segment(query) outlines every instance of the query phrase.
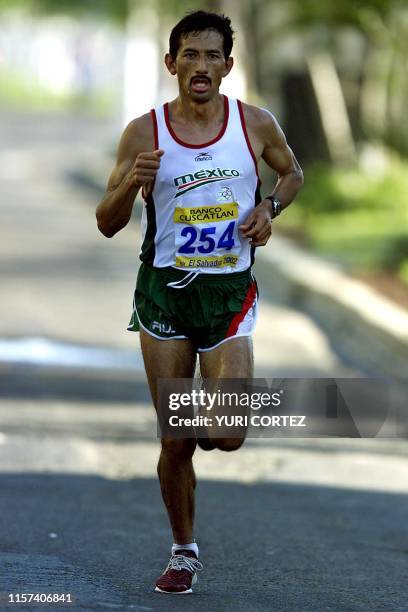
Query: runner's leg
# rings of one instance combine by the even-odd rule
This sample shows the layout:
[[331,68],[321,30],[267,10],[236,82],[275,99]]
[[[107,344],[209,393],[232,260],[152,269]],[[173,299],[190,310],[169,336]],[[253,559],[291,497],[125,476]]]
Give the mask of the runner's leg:
[[[252,340],[250,336],[244,337],[233,338],[212,350],[199,353],[201,374],[203,378],[218,379],[238,378],[249,379],[253,377],[253,355]],[[218,449],[227,451],[236,450],[243,444],[246,432],[240,437],[226,437],[228,438],[215,437],[211,438],[211,427],[208,430],[208,436],[212,444]]]
[[[192,457],[195,450],[196,443],[195,439],[169,439],[163,438],[161,452],[158,464],[158,474],[163,498],[169,517],[175,543],[184,544],[193,542],[194,501],[194,492],[196,481],[192,461]],[[157,384],[159,378],[193,378],[195,369],[196,353],[191,342],[187,340],[159,340],[151,336],[143,330],[140,330],[140,341],[149,385],[154,404],[157,410]]]

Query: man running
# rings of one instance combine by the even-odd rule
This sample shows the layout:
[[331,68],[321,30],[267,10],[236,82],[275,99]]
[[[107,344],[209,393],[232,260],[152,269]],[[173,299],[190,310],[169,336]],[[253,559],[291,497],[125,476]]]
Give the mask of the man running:
[[[256,247],[266,245],[271,235],[271,222],[295,197],[303,182],[302,172],[275,118],[267,111],[221,95],[218,87],[232,69],[233,32],[229,17],[200,11],[186,15],[172,30],[165,64],[170,74],[177,77],[179,93],[176,99],[132,121],[125,129],[119,145],[116,165],[109,179],[106,193],[96,210],[98,229],[109,238],[128,225],[137,193],[141,188],[145,203],[143,207],[141,261],[134,297],[132,318],[128,329],[140,332],[141,347],[152,399],[158,409],[158,379],[193,378],[197,354],[203,379],[249,378],[253,376],[252,334],[256,317],[257,287],[251,272]],[[173,534],[171,557],[167,567],[156,583],[156,591],[167,593],[191,593],[197,570],[202,569],[198,548],[193,536],[195,478],[192,461],[197,439],[187,437],[182,439],[162,438],[158,475]],[[260,157],[279,175],[273,194],[262,200],[258,171]],[[199,443],[206,449],[237,450],[243,441],[242,437],[210,438]]]

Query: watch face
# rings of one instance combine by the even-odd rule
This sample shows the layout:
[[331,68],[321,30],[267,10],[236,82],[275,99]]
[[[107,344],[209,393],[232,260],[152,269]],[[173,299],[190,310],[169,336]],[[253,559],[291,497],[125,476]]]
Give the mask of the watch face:
[[281,203],[279,199],[275,198],[274,197],[273,204],[273,213],[274,217],[278,216],[280,214],[281,210]]

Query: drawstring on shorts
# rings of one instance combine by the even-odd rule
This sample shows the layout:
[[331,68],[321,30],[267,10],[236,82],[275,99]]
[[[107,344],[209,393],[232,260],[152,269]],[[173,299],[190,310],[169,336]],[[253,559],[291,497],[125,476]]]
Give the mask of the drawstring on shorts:
[[185,276],[177,281],[168,282],[166,286],[169,287],[176,289],[182,289],[189,285],[200,273],[199,271],[191,271]]

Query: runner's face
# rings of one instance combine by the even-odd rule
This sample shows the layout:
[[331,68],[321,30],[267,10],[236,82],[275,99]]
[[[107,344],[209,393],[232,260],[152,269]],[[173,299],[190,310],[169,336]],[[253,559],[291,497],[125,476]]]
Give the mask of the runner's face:
[[180,92],[196,102],[201,103],[208,101],[217,95],[222,78],[228,74],[232,67],[232,58],[225,60],[223,48],[223,38],[220,33],[212,30],[206,30],[198,33],[191,33],[181,38],[176,60],[171,60],[170,56],[166,56],[166,64],[172,74],[177,75],[178,79]]

